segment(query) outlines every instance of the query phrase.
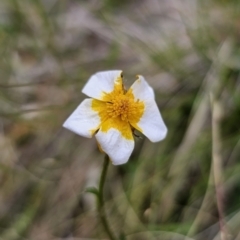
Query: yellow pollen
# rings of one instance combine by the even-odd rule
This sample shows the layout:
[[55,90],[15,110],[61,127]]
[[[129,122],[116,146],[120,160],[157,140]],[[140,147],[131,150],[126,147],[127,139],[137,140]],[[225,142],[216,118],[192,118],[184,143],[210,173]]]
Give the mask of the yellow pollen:
[[130,113],[131,115],[132,105],[130,99],[128,99],[126,95],[121,95],[123,94],[119,95],[118,95],[112,99],[112,101],[107,103],[107,112],[109,117],[111,118],[115,118],[119,116],[123,121],[128,121],[128,117]]
[[[102,101],[93,99],[92,104],[92,109],[98,112],[101,120],[101,123],[99,127],[103,132],[107,132],[109,129],[114,128],[120,131],[125,138],[131,140],[133,139],[132,132],[132,127],[140,131],[142,131],[138,124],[145,110],[145,106],[143,102],[135,99],[131,88],[126,92],[123,86],[121,77],[119,77],[115,83],[114,88],[112,92],[108,93],[103,92]],[[96,131],[96,129],[93,130]]]

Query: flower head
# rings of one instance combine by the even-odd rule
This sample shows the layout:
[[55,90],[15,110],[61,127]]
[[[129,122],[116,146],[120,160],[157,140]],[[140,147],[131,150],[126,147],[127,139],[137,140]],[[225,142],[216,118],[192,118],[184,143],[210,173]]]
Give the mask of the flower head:
[[165,138],[167,130],[154,99],[154,93],[152,89],[140,74],[127,92],[123,85],[123,80],[122,71],[118,70],[110,71],[99,72],[91,76],[89,80],[84,87],[82,92],[91,98],[85,99],[69,117],[63,124],[64,127],[82,136],[90,138],[95,135],[98,143],[102,151],[108,154],[114,165],[119,165],[127,162],[134,148],[134,143],[133,130],[136,129],[148,137],[150,141],[155,142],[159,141]]

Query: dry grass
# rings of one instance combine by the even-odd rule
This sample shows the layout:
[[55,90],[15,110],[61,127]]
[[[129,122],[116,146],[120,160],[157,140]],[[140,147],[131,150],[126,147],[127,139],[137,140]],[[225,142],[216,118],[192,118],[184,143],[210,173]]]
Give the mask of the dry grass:
[[[97,216],[94,196],[85,192],[86,187],[97,185],[104,156],[98,152],[95,139],[84,139],[62,128],[63,121],[85,97],[81,92],[82,87],[90,75],[100,70],[123,69],[128,87],[134,80],[136,74],[142,74],[155,89],[156,99],[169,130],[167,138],[156,145],[145,139],[136,141],[136,147],[128,164],[118,167],[110,166],[106,188],[106,193],[108,216],[115,233],[125,239],[186,239],[239,239],[240,213],[240,161],[239,127],[240,117],[240,80],[239,76],[240,64],[240,4],[238,0],[206,1],[149,0],[143,1],[104,1],[2,0],[0,4],[0,181],[0,240],[32,239],[37,240],[55,240],[106,239]],[[214,95],[215,101],[220,102],[223,112],[219,122],[212,119],[210,92]],[[221,174],[216,182],[212,180],[214,171]],[[224,224],[224,236],[220,227],[219,222]],[[212,136],[212,129],[217,129],[217,134]],[[221,188],[220,196],[215,190]]]

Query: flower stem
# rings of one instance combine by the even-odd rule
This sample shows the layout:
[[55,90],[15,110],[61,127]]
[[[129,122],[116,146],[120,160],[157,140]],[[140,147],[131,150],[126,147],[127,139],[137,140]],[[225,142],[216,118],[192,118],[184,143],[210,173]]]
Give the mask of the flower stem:
[[109,239],[112,240],[117,240],[117,239],[112,232],[109,226],[109,224],[107,220],[105,211],[104,206],[104,204],[103,191],[106,178],[108,166],[109,164],[109,158],[107,154],[106,153],[104,160],[102,171],[99,184],[98,197],[98,210],[100,217],[100,219],[105,230],[108,235]]

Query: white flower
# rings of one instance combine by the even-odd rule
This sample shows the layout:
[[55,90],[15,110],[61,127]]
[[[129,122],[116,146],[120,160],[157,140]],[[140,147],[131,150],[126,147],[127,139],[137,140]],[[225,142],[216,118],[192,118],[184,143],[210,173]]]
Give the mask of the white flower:
[[102,151],[106,153],[110,158],[114,165],[119,165],[127,162],[133,150],[134,146],[133,130],[136,129],[148,137],[150,141],[155,142],[159,141],[165,138],[167,130],[154,99],[154,93],[152,88],[148,84],[142,76],[137,76],[137,79],[127,92],[124,88],[123,83],[122,71],[118,70],[108,71],[99,72],[91,76],[81,92],[92,98],[85,99],[69,117],[62,126],[82,136],[90,138],[95,134],[98,143]]

